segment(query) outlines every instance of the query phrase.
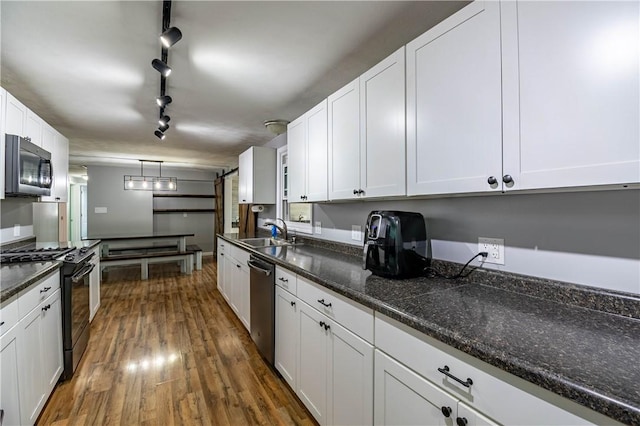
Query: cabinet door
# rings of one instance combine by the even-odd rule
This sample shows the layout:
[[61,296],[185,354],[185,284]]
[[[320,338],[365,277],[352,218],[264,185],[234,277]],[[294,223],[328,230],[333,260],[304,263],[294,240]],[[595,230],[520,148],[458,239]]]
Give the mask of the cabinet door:
[[22,420],[21,424],[34,424],[45,401],[44,383],[48,378],[45,379],[44,375],[42,358],[44,354],[42,346],[43,325],[40,304],[28,314],[22,318],[18,325],[20,327],[18,345],[18,374],[20,386],[20,403]]
[[240,204],[251,204],[253,201],[253,150],[250,149],[240,154],[239,159],[239,178],[238,182],[239,200],[238,200]]
[[250,330],[250,272],[249,267],[245,264],[240,264],[240,268],[237,268],[237,275],[238,299],[238,314],[241,321],[249,332]]
[[299,345],[297,378],[298,378],[296,394],[315,418],[321,424],[327,424],[326,416],[327,396],[327,363],[328,343],[327,332],[321,323],[326,324],[329,320],[323,315],[303,302],[299,301]]
[[230,269],[230,280],[226,282],[227,286],[227,292],[229,296],[229,302],[232,309],[238,317],[240,315],[241,297],[242,293],[241,288],[241,265],[234,259],[232,259],[232,266],[228,269]]
[[[26,111],[25,136],[31,139],[31,142],[39,146],[42,146],[42,132],[44,125],[43,120],[31,110],[27,109]],[[47,151],[51,152],[50,150]]]
[[56,142],[56,131],[52,127],[45,123],[44,123],[41,130],[41,144],[42,148],[51,154],[51,163],[53,171],[51,193],[49,196],[42,196],[40,201],[57,201],[57,193],[56,189],[58,176],[57,166],[57,156],[58,154]]
[[328,362],[328,391],[327,418],[328,424],[345,425],[370,425],[373,421],[373,346],[366,342],[336,323],[331,321],[329,338],[330,338]]
[[470,407],[465,404],[461,402],[458,402],[456,421],[456,424],[463,424],[467,426],[496,426],[499,424],[492,420]]
[[360,88],[361,133],[360,150],[360,160],[361,186],[365,197],[376,197],[406,195],[406,174],[405,75],[405,48],[403,47],[362,75],[359,80]]
[[231,307],[231,297],[233,286],[234,288],[233,282],[235,278],[235,274],[236,266],[234,259],[229,256],[229,253],[225,253],[224,260],[224,274],[223,287],[222,292],[225,299]]
[[47,396],[53,390],[63,370],[62,324],[61,301],[61,292],[58,290],[41,304],[42,330],[41,338],[43,367],[44,389]]
[[52,195],[54,196],[54,201],[61,202],[68,202],[68,189],[69,147],[69,143],[68,139],[59,133],[55,131],[55,154],[52,153],[54,178]]
[[[375,349],[375,400],[374,425],[451,425],[455,423],[457,400],[431,383],[380,351]],[[447,418],[443,413],[443,408],[451,411]]]
[[0,408],[4,410],[4,424],[11,425],[17,425],[22,424],[21,414],[20,410],[18,364],[19,355],[18,346],[18,337],[20,326],[16,325],[5,333],[0,338]]
[[303,201],[306,194],[307,159],[306,128],[306,117],[302,116],[288,125],[287,138],[288,173],[289,175],[288,188],[289,192],[288,197],[289,202],[298,202]]
[[224,283],[225,275],[224,277],[225,264],[225,260],[226,254],[224,250],[225,244],[219,241],[218,243],[217,258],[217,287],[220,293],[224,295]]
[[5,177],[5,124],[6,100],[6,90],[0,87],[0,160],[0,199],[5,199],[5,185],[4,181]]
[[307,146],[306,179],[307,189],[305,195],[307,196],[306,201],[326,201],[328,198],[328,172],[327,109],[327,101],[325,100],[305,114],[306,120]]
[[276,286],[275,321],[275,367],[282,375],[291,388],[295,390],[297,387],[297,354],[299,343],[298,330],[299,326],[297,298],[278,286]]
[[27,108],[19,101],[8,92],[6,92],[6,100],[5,107],[6,105],[5,120],[5,133],[14,135],[25,136],[25,131],[27,112]]
[[527,189],[627,183],[640,181],[640,51],[639,26],[640,2],[610,1],[526,2],[506,2],[502,7],[505,77],[504,102],[504,174],[514,177],[513,189]]
[[[500,22],[499,2],[475,1],[407,45],[407,195],[497,191],[501,189],[502,141]],[[497,182],[491,185],[487,182],[492,175]]]
[[360,189],[360,128],[359,81],[355,80],[332,95],[328,99],[328,151],[329,157],[328,161],[329,167],[329,199],[334,200],[355,198],[359,195],[353,193]]

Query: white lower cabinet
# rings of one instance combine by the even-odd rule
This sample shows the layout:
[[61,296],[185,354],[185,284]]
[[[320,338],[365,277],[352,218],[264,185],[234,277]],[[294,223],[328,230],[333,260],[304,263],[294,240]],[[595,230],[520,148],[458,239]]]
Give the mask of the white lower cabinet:
[[[306,280],[278,267],[276,271],[276,319],[275,366],[316,420],[322,425],[356,425],[373,424],[373,345],[336,322],[340,319],[345,319],[345,324],[359,324],[352,319],[363,316],[356,303],[352,303],[350,309],[329,292],[311,294],[312,288],[323,291]],[[325,308],[323,312],[297,297],[296,292],[303,297],[322,300]],[[373,324],[373,316],[369,314],[370,329]],[[337,311],[326,308],[335,305]]]
[[12,302],[3,306],[0,312],[2,326],[7,326],[0,329],[0,409],[4,410],[4,425],[29,425],[34,424],[63,371],[63,353],[60,273],[56,271],[20,295]]
[[276,285],[275,302],[275,367],[281,374],[285,380],[293,390],[297,390],[297,349],[299,345],[299,332],[298,305],[297,298],[289,292]]
[[[224,252],[218,251],[219,266],[218,275],[218,287],[225,299],[241,321],[247,330],[250,330],[250,285],[249,268],[247,264],[249,253],[236,247],[229,246]],[[222,264],[222,270],[219,269]]]
[[375,411],[374,424],[379,425],[450,425],[485,426],[498,424],[464,404],[432,383],[377,349],[375,355]]
[[224,291],[223,287],[224,281],[225,247],[226,243],[223,240],[219,239],[217,245],[217,287],[220,293],[224,295]]
[[101,283],[100,260],[100,252],[99,245],[93,249],[94,257],[89,261],[94,265],[94,269],[90,272],[90,321],[92,321],[100,305],[100,289]]
[[[15,325],[0,336],[0,409],[4,410],[4,424],[11,425],[18,425],[22,423],[20,408],[18,365],[18,337],[20,328]],[[17,304],[17,300],[11,303]]]

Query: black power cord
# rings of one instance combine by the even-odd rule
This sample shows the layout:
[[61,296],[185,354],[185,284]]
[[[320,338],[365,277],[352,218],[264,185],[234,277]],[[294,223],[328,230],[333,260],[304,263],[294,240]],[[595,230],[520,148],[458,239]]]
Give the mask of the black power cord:
[[463,274],[464,271],[471,262],[478,257],[482,256],[484,260],[488,256],[488,252],[479,252],[468,261],[461,269],[456,275],[449,276],[441,273],[434,268],[430,266],[425,268],[426,276],[431,278],[436,277],[447,279],[456,279],[468,277],[471,273],[475,271],[479,267],[475,267],[465,274]]

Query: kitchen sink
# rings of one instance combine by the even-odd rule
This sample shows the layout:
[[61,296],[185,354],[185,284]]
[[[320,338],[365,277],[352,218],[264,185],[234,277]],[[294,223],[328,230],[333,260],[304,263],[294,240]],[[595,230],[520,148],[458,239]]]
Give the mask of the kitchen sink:
[[239,239],[239,241],[253,247],[258,247],[281,246],[287,246],[294,245],[294,243],[287,241],[283,240],[279,240],[271,238],[246,238],[244,239]]

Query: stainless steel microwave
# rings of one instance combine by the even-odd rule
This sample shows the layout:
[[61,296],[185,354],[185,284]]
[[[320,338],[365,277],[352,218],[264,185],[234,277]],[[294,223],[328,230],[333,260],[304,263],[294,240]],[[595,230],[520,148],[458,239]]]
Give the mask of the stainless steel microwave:
[[51,192],[53,173],[51,161],[51,153],[32,143],[29,139],[14,135],[7,134],[5,142],[6,151],[5,154],[5,196],[48,196]]

